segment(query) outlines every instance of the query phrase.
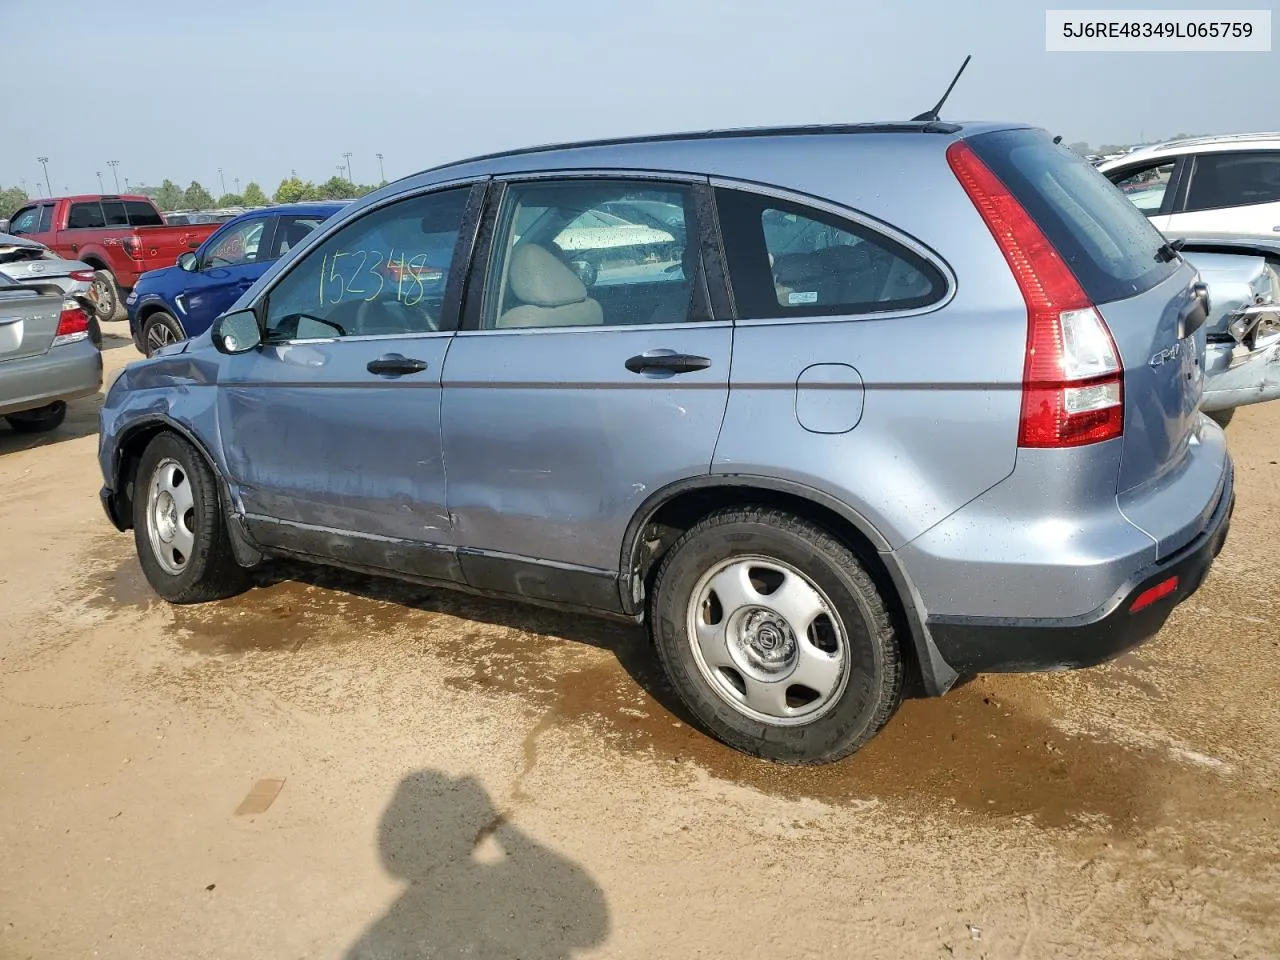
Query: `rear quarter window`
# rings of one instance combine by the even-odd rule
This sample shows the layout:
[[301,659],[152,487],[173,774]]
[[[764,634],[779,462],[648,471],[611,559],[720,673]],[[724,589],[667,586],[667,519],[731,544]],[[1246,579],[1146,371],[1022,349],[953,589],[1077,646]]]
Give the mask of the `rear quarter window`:
[[869,314],[920,309],[940,301],[947,293],[947,281],[939,269],[919,254],[874,228],[808,205],[746,191],[718,188],[715,194],[737,314],[742,319]]
[[1167,260],[1160,254],[1166,240],[1145,217],[1116,187],[1086,161],[1052,139],[1042,130],[1021,129],[981,134],[966,141],[1020,203],[1065,260],[1090,298],[1099,304],[1134,296],[1155,286],[1178,270],[1177,260]]

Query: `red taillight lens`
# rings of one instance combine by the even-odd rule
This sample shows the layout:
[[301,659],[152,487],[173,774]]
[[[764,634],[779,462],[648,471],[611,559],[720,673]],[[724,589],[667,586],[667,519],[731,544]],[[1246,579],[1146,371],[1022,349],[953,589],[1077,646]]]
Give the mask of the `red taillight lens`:
[[125,251],[131,258],[138,259],[142,256],[142,244],[139,238],[135,237],[124,237],[121,242]]
[[1130,613],[1135,613],[1151,605],[1161,599],[1175,592],[1178,586],[1178,577],[1175,575],[1142,592],[1134,601],[1130,608]]
[[985,222],[1008,263],[1029,310],[1019,437],[1020,447],[1072,447],[1111,439],[1123,434],[1123,375],[1117,350],[1108,328],[1062,257],[1016,199],[966,142],[955,142],[947,149],[948,163]]
[[74,271],[69,274],[71,279],[81,282],[91,282],[95,279],[94,272],[90,270],[85,270],[83,271]]
[[54,346],[76,342],[88,338],[89,318],[85,311],[72,300],[65,300],[62,307],[57,328],[53,342]]

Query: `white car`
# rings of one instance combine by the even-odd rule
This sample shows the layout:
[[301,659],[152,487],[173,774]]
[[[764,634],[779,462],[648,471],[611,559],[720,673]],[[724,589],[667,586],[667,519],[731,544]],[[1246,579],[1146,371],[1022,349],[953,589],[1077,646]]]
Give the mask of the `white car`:
[[1187,231],[1263,235],[1280,234],[1280,133],[1258,133],[1196,138],[1141,147],[1121,157],[1104,161],[1097,167],[1165,234],[1177,235]]

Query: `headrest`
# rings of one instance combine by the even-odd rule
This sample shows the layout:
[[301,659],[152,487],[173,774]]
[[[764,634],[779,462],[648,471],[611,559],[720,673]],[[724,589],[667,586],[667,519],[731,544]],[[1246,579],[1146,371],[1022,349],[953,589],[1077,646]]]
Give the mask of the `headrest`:
[[554,307],[581,302],[587,299],[587,290],[581,280],[563,263],[544,247],[533,243],[526,243],[517,246],[514,250],[509,271],[510,290],[524,303],[542,307]]

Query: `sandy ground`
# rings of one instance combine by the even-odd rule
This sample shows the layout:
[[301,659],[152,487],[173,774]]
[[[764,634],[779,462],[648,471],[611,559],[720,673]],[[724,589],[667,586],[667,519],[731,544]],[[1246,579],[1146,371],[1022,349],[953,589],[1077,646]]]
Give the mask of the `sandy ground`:
[[[1228,432],[1238,466],[1239,503],[1230,541],[1206,584],[1152,643],[1106,667],[1066,675],[981,677],[942,699],[909,701],[874,744],[844,763],[812,772],[778,768],[731,753],[685,725],[655,673],[638,632],[622,627],[338,573],[274,566],[247,595],[199,608],[171,608],[149,595],[129,537],[112,531],[97,505],[96,402],[80,401],[60,433],[35,439],[0,431],[0,958],[608,957],[613,958],[1280,957],[1279,629],[1273,546],[1280,534],[1280,404],[1243,410]],[[137,356],[128,343],[111,336],[105,358],[111,373]]]

